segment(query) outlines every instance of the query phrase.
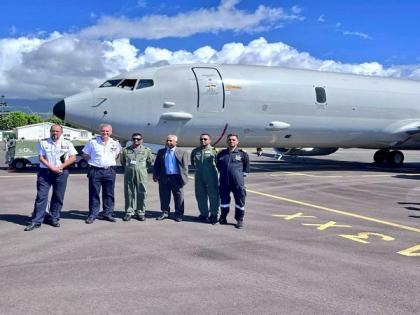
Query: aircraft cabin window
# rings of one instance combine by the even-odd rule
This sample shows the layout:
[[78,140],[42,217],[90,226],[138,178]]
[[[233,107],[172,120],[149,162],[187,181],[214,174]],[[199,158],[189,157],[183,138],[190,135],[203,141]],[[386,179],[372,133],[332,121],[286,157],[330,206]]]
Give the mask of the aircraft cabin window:
[[325,103],[326,101],[326,92],[324,88],[322,87],[315,87],[316,97],[316,98],[317,103]]
[[121,79],[117,79],[115,80],[109,80],[103,83],[103,84],[99,86],[100,88],[105,87],[114,87],[118,85],[121,81]]
[[118,83],[118,87],[125,89],[133,90],[137,81],[136,79],[124,79],[119,85]]
[[153,80],[149,79],[142,79],[140,80],[139,81],[139,82],[137,86],[137,89],[140,89],[150,87],[154,85],[154,84]]

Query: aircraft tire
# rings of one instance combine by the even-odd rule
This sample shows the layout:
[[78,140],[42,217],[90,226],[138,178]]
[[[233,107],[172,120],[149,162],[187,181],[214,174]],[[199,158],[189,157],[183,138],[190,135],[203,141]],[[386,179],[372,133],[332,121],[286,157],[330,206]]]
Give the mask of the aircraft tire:
[[89,165],[87,161],[83,160],[80,160],[77,164],[78,168],[83,169],[87,169]]
[[402,165],[404,160],[404,154],[400,151],[396,150],[389,153],[387,159],[390,164],[395,165]]
[[375,163],[384,163],[390,160],[388,159],[389,151],[385,150],[384,150],[383,149],[381,150],[376,151],[373,158]]
[[14,168],[17,170],[22,170],[26,168],[26,164],[24,160],[20,159],[16,159],[18,160],[13,161],[12,166]]

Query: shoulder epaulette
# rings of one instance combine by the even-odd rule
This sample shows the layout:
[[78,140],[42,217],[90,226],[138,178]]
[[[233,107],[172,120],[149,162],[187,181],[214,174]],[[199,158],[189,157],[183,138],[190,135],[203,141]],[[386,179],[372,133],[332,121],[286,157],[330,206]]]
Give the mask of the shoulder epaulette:
[[246,153],[247,153],[246,150],[240,148],[239,151]]

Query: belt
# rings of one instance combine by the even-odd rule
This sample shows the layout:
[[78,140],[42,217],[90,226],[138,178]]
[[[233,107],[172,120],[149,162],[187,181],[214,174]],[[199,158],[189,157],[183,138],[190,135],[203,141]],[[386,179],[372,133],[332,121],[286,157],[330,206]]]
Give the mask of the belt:
[[91,165],[90,166],[91,168],[101,170],[113,169],[115,166],[102,167],[98,167]]

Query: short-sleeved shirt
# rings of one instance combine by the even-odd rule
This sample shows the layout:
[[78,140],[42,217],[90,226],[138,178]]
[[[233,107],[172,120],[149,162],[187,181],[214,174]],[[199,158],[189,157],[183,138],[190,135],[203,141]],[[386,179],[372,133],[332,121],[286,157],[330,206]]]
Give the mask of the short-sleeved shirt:
[[92,166],[104,168],[116,165],[116,159],[118,155],[121,151],[121,146],[119,142],[111,138],[110,137],[107,143],[103,142],[100,136],[97,136],[96,138],[89,141],[85,146],[82,151],[86,154],[90,156],[88,163]]
[[[77,155],[77,152],[72,143],[68,140],[61,137],[56,143],[50,138],[41,140],[38,146],[38,153],[40,156],[44,156],[47,160],[49,164],[53,165],[54,167],[58,167],[62,165],[62,160],[64,161],[68,159],[69,156]],[[42,163],[40,163],[40,168],[48,168]]]

